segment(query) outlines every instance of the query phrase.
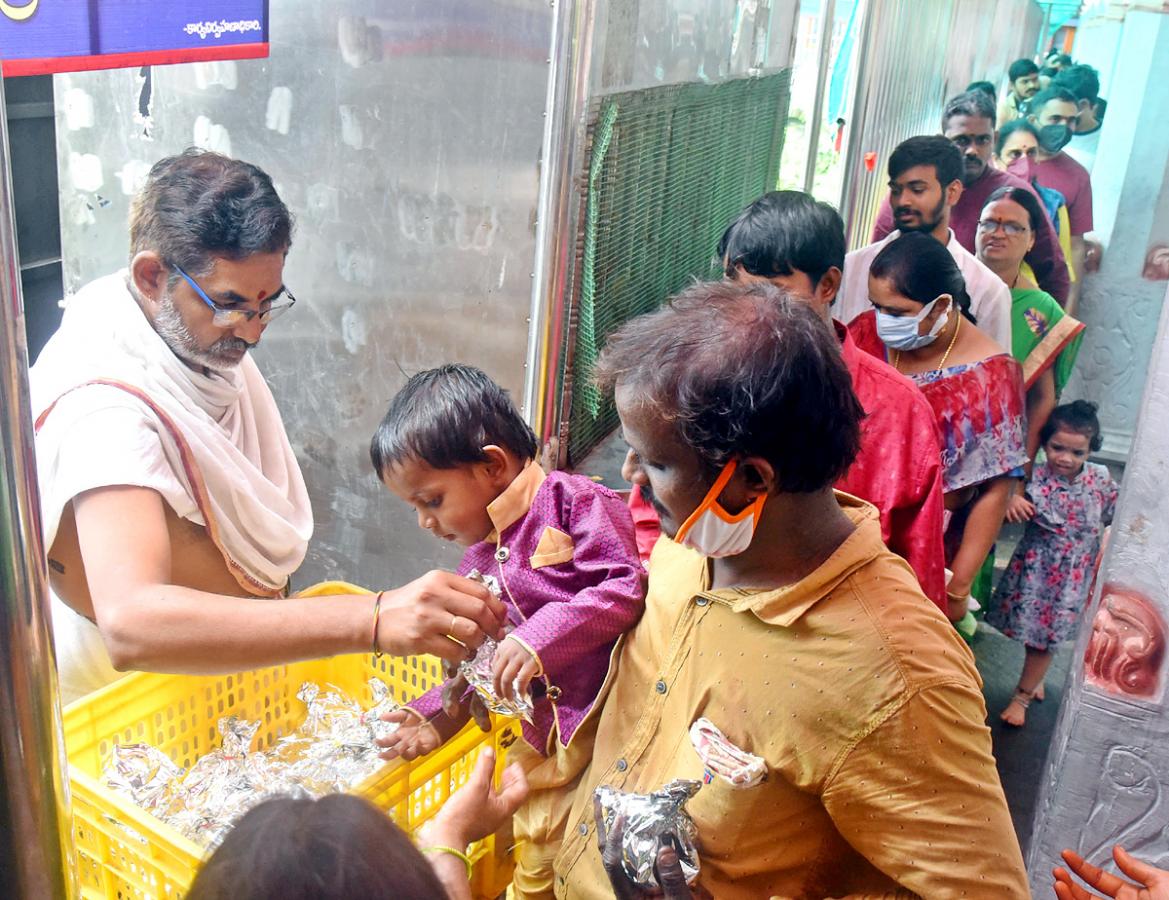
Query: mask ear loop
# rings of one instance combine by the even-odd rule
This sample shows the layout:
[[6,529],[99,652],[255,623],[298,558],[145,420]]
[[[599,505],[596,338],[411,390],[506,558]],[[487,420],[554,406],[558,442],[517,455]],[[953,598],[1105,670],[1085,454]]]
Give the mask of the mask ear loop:
[[705,512],[716,502],[722,491],[726,487],[737,468],[737,460],[731,459],[725,466],[703,499],[691,514],[683,523],[674,537],[674,542],[681,543],[686,535]]
[[943,313],[939,315],[929,333],[930,337],[935,337],[945,328],[949,321],[949,317],[955,306],[953,295],[947,294],[940,294],[931,302],[935,308],[939,301],[946,297],[949,302]]

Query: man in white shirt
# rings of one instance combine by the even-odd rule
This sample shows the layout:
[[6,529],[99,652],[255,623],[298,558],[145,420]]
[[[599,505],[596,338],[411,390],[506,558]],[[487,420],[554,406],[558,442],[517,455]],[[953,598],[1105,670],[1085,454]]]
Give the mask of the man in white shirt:
[[882,248],[905,232],[918,231],[930,234],[947,247],[962,272],[971,301],[971,310],[980,328],[992,337],[1009,353],[1011,346],[1010,316],[1011,298],[1008,286],[960,244],[949,227],[951,210],[962,194],[964,163],[960,152],[944,135],[913,137],[901,143],[890,156],[888,167],[891,203],[897,228],[882,240],[846,255],[842,286],[838,298],[837,315],[845,324],[870,308],[868,276],[871,263]]

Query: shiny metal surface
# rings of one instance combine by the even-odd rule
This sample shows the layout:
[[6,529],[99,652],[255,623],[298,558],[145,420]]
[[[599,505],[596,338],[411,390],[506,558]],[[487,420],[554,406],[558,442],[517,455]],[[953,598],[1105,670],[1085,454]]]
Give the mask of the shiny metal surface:
[[834,23],[835,9],[835,0],[821,0],[819,13],[820,17],[819,56],[814,99],[809,124],[808,151],[805,169],[803,190],[807,193],[812,193],[814,185],[817,165],[817,150],[820,144],[821,127],[825,114],[825,91],[831,55],[829,51]]
[[550,54],[541,159],[549,162],[541,166],[536,221],[536,248],[533,266],[531,313],[523,406],[551,465],[561,465],[559,413],[565,370],[562,354],[570,301],[573,251],[581,213],[580,197],[571,175],[579,170],[585,139],[596,5],[592,0],[552,0],[554,12],[553,41]]
[[380,486],[369,464],[368,444],[390,398],[411,373],[452,360],[476,364],[522,400],[532,294],[536,207],[554,8],[548,0],[408,0],[388,5],[370,0],[286,0],[273,6],[270,60],[155,67],[148,85],[137,70],[74,74],[55,78],[66,290],[126,263],[128,199],[152,161],[192,144],[223,150],[264,167],[299,220],[285,281],[300,300],[295,310],[268,328],[256,357],[275,394],[308,484],[318,527],[296,585],[334,576],[381,588],[401,583],[436,565],[452,566],[459,552],[419,530],[415,515]]
[[[7,121],[0,119],[0,347],[0,558],[0,740],[0,893],[11,898],[69,898],[77,895],[78,888],[72,866],[68,798],[64,780],[64,748],[51,635],[44,547],[42,543],[27,373],[28,363],[12,197]],[[4,108],[3,85],[0,81],[0,109]]]
[[[857,70],[861,73],[846,132],[846,161],[840,210],[849,229],[850,248],[868,244],[872,224],[886,192],[888,155],[902,140],[915,135],[940,133],[940,115],[947,99],[963,90],[971,80],[1000,81],[1011,61],[1030,52],[1040,20],[1033,0],[1009,4],[990,0],[869,0],[864,13],[863,40],[858,43]],[[875,159],[872,171],[867,170],[865,159],[870,152]]]
[[598,6],[592,86],[593,95],[691,81],[715,82],[747,75],[755,71],[776,71],[790,65],[798,13],[798,0],[610,0]]

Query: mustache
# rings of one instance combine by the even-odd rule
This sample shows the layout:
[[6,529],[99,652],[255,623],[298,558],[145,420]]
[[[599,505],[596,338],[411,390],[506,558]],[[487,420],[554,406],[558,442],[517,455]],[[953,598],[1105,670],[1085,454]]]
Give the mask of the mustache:
[[643,500],[649,503],[658,515],[660,519],[668,516],[668,512],[656,497],[651,486],[647,483],[640,486],[640,490]]
[[238,337],[228,336],[217,341],[206,351],[211,354],[224,353],[232,353],[240,351],[247,352],[257,346],[259,342],[249,343],[243,339]]

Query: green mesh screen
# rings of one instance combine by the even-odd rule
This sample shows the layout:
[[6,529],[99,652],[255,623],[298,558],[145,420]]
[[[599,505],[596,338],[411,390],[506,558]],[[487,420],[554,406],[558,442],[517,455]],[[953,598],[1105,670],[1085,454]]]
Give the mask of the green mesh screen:
[[776,186],[789,94],[789,73],[710,84],[673,85],[605,96],[596,101],[590,117],[590,151],[586,162],[583,237],[578,245],[576,305],[568,336],[568,462],[578,462],[619,424],[614,406],[592,386],[592,368],[608,334],[628,319],[652,310],[694,277],[707,278],[719,272],[714,252],[723,230],[744,205]]

